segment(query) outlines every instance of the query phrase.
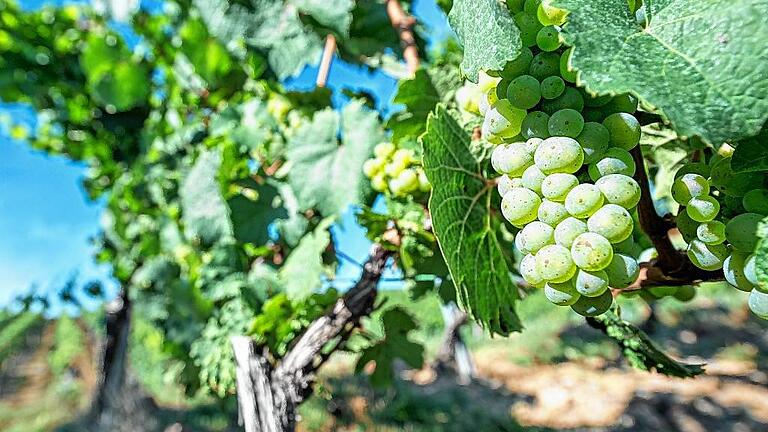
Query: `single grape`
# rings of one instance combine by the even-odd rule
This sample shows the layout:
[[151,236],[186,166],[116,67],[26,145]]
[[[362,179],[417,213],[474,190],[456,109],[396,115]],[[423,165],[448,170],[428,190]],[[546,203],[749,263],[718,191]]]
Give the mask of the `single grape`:
[[378,144],[374,147],[374,154],[376,158],[383,159],[387,159],[395,152],[396,148],[394,144],[389,142],[386,142]]
[[611,137],[611,143],[613,146],[629,150],[636,146],[639,142],[641,134],[640,124],[633,115],[626,113],[617,113],[609,115],[602,123],[608,130]]
[[676,171],[675,175],[675,179],[679,178],[686,174],[691,173],[698,174],[706,178],[710,176],[711,167],[707,164],[702,162],[698,162],[696,163],[689,163],[684,165]]
[[541,81],[541,94],[544,99],[554,99],[562,95],[566,87],[564,82],[561,77],[557,76],[550,76]]
[[676,225],[682,236],[685,241],[689,242],[694,239],[697,239],[697,232],[699,223],[690,218],[685,208],[681,208],[676,218]]
[[529,69],[529,74],[540,81],[550,76],[554,76],[558,75],[560,56],[559,54],[551,52],[542,52],[534,56]]
[[608,103],[603,106],[602,110],[608,115],[622,112],[632,114],[637,111],[638,103],[638,99],[627,93],[614,96]]
[[507,0],[506,3],[508,9],[513,15],[517,13],[522,12],[524,9],[525,0]]
[[388,186],[385,174],[379,173],[371,178],[371,185],[374,190],[378,192],[383,192],[387,191]]
[[540,111],[531,111],[526,116],[522,123],[522,129],[521,134],[525,137],[530,139],[535,137],[544,139],[549,137],[548,126],[549,115]]
[[582,296],[591,297],[599,296],[609,288],[609,280],[605,271],[590,272],[582,270],[578,270],[575,282],[576,289]]
[[572,109],[564,109],[553,113],[548,122],[548,130],[551,135],[556,136],[562,136],[576,138],[582,132],[584,125],[584,120],[580,113]]
[[[503,175],[498,178],[497,188],[499,195],[503,197],[508,191],[515,187],[522,187],[522,181],[517,182],[518,179],[509,177],[508,175]],[[515,184],[519,182],[521,184]]]
[[726,239],[725,228],[725,224],[719,221],[714,220],[712,221],[705,222],[698,226],[696,230],[696,235],[699,240],[709,245],[722,244]]
[[759,283],[757,275],[756,262],[756,254],[750,254],[745,261],[744,270],[744,274],[748,281],[758,289],[765,291],[761,287]]
[[513,79],[519,76],[527,73],[530,67],[530,64],[533,58],[533,54],[529,47],[523,47],[519,55],[514,60],[508,61],[502,72],[502,76],[505,78]]
[[409,165],[418,162],[418,161],[413,150],[401,148],[396,150],[392,156],[392,160],[396,162],[401,162],[405,163]]
[[565,21],[565,17],[567,12],[565,10],[554,7],[542,2],[539,6],[537,12],[537,17],[540,22],[544,25],[555,25],[559,26],[563,25]]
[[502,78],[493,90],[492,90],[495,94],[497,99],[507,99],[507,92],[510,85],[513,79],[502,77]]
[[396,179],[399,186],[400,193],[393,191],[396,195],[404,194],[412,192],[417,189],[419,185],[418,180],[418,174],[414,169],[410,168],[404,170],[398,175]]
[[544,140],[537,149],[534,155],[534,161],[541,171],[547,174],[558,173],[573,173],[579,170],[583,163],[584,155],[582,148],[577,141],[572,138],[566,137],[551,137]]
[[607,239],[612,243],[618,243],[628,238],[632,233],[634,225],[632,217],[627,210],[620,206],[613,204],[607,204],[601,208],[588,219],[587,224],[589,231],[599,234]]
[[581,133],[575,138],[582,147],[585,155],[584,160],[584,164],[590,164],[599,160],[605,154],[609,147],[610,137],[608,130],[602,124],[594,122],[587,122],[584,125]]
[[419,190],[422,192],[428,192],[432,190],[431,184],[428,179],[424,170],[420,168],[418,169],[417,169],[419,185]]
[[526,224],[531,222],[536,219],[538,208],[541,203],[540,197],[534,192],[528,189],[521,187],[516,187],[507,192],[502,199],[501,208],[503,216],[513,225],[521,228]]
[[477,85],[467,81],[465,84],[456,91],[455,99],[459,107],[462,111],[474,114],[480,114],[479,107],[479,101],[481,94]]
[[533,156],[529,151],[525,143],[514,143],[506,145],[502,144],[495,147],[492,153],[491,158],[492,167],[499,173],[507,174],[513,177],[518,177],[522,175],[524,171],[534,163]]
[[529,152],[529,153],[534,154],[543,141],[543,139],[535,137],[531,138],[529,138],[525,143],[526,146]]
[[614,147],[607,150],[597,161],[590,164],[588,170],[590,178],[595,182],[601,177],[612,174],[622,174],[628,176],[634,176],[636,169],[636,165],[632,157],[629,152],[623,149]]
[[742,200],[743,207],[747,212],[768,215],[768,189],[753,189],[745,194]]
[[687,251],[687,255],[693,264],[702,269],[712,271],[721,269],[725,260],[729,255],[728,249],[724,244],[712,245],[708,245],[696,239],[689,243]]
[[556,26],[549,25],[542,28],[537,34],[536,42],[538,47],[543,51],[549,52],[557,50],[562,44],[560,40],[560,36],[559,31]]
[[520,134],[522,122],[527,111],[518,109],[512,106],[508,100],[498,100],[486,113],[482,130],[484,136],[497,135],[503,138],[510,138]]
[[542,183],[546,176],[544,173],[542,173],[536,165],[532,165],[523,172],[522,177],[522,186],[523,186],[541,195],[541,187]]
[[692,300],[696,294],[696,290],[694,286],[689,285],[679,286],[674,295],[675,299],[682,302],[688,302]]
[[517,235],[516,240],[516,245],[521,252],[525,253],[535,254],[543,247],[554,243],[554,230],[551,226],[539,221],[533,221],[525,226]]
[[604,269],[609,279],[610,286],[617,289],[625,288],[633,284],[637,279],[639,275],[640,269],[639,265],[636,259],[625,254],[615,253],[609,265]]
[[723,271],[726,281],[731,285],[740,290],[748,292],[754,288],[753,284],[748,279],[746,276],[745,267],[748,254],[736,251],[725,259],[723,265]]
[[526,110],[532,108],[537,105],[541,98],[540,82],[535,78],[529,75],[521,75],[511,81],[507,89],[506,95],[512,105],[518,108]]
[[603,194],[597,186],[590,184],[579,184],[568,192],[565,201],[565,206],[569,214],[580,219],[588,218],[602,207],[604,200]]
[[751,291],[748,302],[748,306],[751,311],[757,316],[763,319],[768,320],[768,294],[755,289]]
[[631,177],[621,174],[609,174],[598,179],[595,184],[604,196],[608,203],[618,205],[627,209],[631,209],[637,205],[641,196],[641,189],[637,182]]
[[570,249],[577,237],[587,232],[588,231],[587,224],[583,221],[573,217],[567,217],[556,225],[554,236],[555,242],[560,245]]
[[599,234],[592,232],[588,232],[578,236],[574,241],[571,247],[571,256],[574,263],[581,269],[589,271],[595,271],[602,270],[609,265],[613,257],[613,249],[608,239]]
[[736,250],[749,253],[753,253],[759,240],[757,234],[758,226],[764,216],[756,213],[745,213],[732,218],[726,225],[725,231],[727,240]]
[[[630,235],[628,238],[620,242],[613,244],[614,252],[619,253],[626,255],[638,257],[638,260],[643,261],[647,261],[647,259],[642,259],[638,256],[643,253],[644,253],[644,249],[635,241],[634,237]],[[655,249],[651,248],[647,250],[655,251]]]
[[521,260],[519,268],[520,273],[524,280],[531,285],[535,287],[540,288],[544,286],[545,282],[541,277],[536,266],[536,261],[535,257],[531,254],[526,254]]
[[561,95],[554,99],[542,101],[540,109],[550,115],[562,109],[573,109],[580,112],[583,110],[584,104],[584,99],[580,92],[573,87],[567,86]]
[[720,211],[720,203],[712,197],[708,196],[703,196],[705,197],[694,198],[689,201],[686,207],[686,211],[692,220],[699,222],[706,222],[714,219]]
[[547,245],[538,251],[536,255],[536,266],[542,278],[548,282],[561,283],[570,279],[576,274],[576,267],[568,249],[559,245]]
[[580,296],[580,295],[576,290],[573,281],[570,280],[563,283],[547,283],[544,288],[544,296],[552,303],[559,306],[569,306],[577,302]]
[[675,201],[682,205],[688,205],[689,201],[694,198],[703,197],[709,195],[710,190],[710,186],[706,178],[698,174],[692,173],[682,175],[673,182],[671,192],[672,196]]
[[604,106],[609,103],[613,98],[609,95],[595,95],[587,93],[585,99],[585,106],[593,108],[596,108]]
[[[485,71],[480,71],[478,77],[478,89],[482,92],[488,94],[492,89],[496,87],[501,78],[496,76],[491,76]],[[496,102],[494,100],[490,102]]]
[[575,303],[571,305],[572,310],[581,316],[590,317],[601,315],[609,310],[613,302],[613,297],[610,291],[606,290],[598,296],[594,297],[581,296]]
[[570,58],[572,54],[573,49],[569,47],[562,55],[560,59],[559,66],[559,71],[564,80],[571,83],[575,83],[577,79],[577,73],[569,67]]
[[536,37],[539,30],[543,27],[539,22],[535,15],[524,11],[514,15],[514,20],[519,30],[523,47],[531,47],[536,45]]
[[579,184],[578,178],[571,174],[559,173],[547,175],[541,185],[541,191],[543,196],[551,201],[560,202],[564,202],[569,192]]
[[388,176],[392,177],[396,177],[411,164],[407,160],[393,160],[384,167],[384,173]]
[[370,178],[374,177],[378,173],[382,172],[386,164],[386,159],[376,158],[366,160],[363,165],[363,172],[366,177]]
[[551,201],[547,199],[543,199],[538,211],[538,220],[547,224],[553,227],[558,226],[559,223],[568,217],[568,213],[565,207],[562,203]]

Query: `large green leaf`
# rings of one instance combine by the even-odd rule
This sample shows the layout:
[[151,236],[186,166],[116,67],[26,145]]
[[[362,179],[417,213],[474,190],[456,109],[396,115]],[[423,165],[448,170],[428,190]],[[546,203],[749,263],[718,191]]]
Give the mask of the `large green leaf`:
[[519,30],[506,8],[497,0],[455,0],[449,15],[449,22],[464,47],[464,56],[461,65],[463,71],[471,81],[477,82],[479,70],[500,70],[505,66],[506,62],[514,59],[519,55],[522,45]]
[[302,301],[311,295],[315,289],[321,285],[321,276],[327,272],[322,260],[322,255],[330,243],[330,234],[328,230],[333,221],[333,218],[327,218],[316,227],[314,231],[304,236],[298,245],[289,255],[280,271],[280,279],[287,295],[292,301]]
[[180,188],[180,194],[182,210],[182,220],[185,226],[186,235],[190,238],[198,240],[205,244],[211,244],[221,239],[233,237],[233,229],[229,216],[229,210],[222,196],[219,184],[216,179],[221,163],[221,156],[219,152],[213,151],[208,151],[200,154],[195,164],[183,181]]
[[392,130],[392,141],[397,142],[404,138],[415,138],[423,133],[428,115],[440,100],[439,94],[426,70],[420,69],[412,79],[400,81],[393,103],[405,105],[405,109],[394,114],[387,123],[387,128]]
[[574,46],[570,65],[580,71],[579,80],[591,90],[602,93],[632,92],[663,112],[682,136],[697,135],[714,144],[755,135],[768,117],[768,63],[765,59],[765,42],[768,38],[768,27],[764,24],[768,12],[768,3],[764,0],[658,0],[647,2],[645,7],[648,25],[645,29],[638,25],[625,0],[554,0],[553,4],[570,11],[563,35],[567,43]]
[[[345,210],[348,205],[361,203],[368,183],[360,167],[371,154],[374,146],[385,139],[376,111],[367,110],[360,101],[353,101],[344,108],[341,115],[330,108],[316,113],[311,123],[305,124],[298,129],[288,145],[288,159],[293,163],[288,180],[304,210],[315,206],[325,217],[338,214]],[[341,131],[341,144],[337,137]]]
[[440,104],[437,109],[428,119],[427,131],[421,138],[424,150],[424,169],[433,189],[429,204],[434,230],[462,304],[477,321],[495,333],[505,334],[522,328],[514,307],[518,297],[517,287],[512,280],[492,220],[492,194],[496,193],[492,183],[484,179],[482,167],[470,154],[470,137]]
[[354,0],[290,0],[291,3],[303,13],[311,16],[319,23],[324,26],[332,29],[338,33],[345,36],[349,34],[349,29],[352,19],[352,9],[354,5]]

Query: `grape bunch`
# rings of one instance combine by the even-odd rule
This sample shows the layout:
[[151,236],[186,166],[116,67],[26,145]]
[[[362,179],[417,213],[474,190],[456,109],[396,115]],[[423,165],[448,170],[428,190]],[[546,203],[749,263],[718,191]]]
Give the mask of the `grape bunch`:
[[640,187],[633,177],[636,167],[629,150],[638,145],[641,133],[639,123],[633,115],[639,103],[632,95],[594,96],[576,86],[576,75],[568,66],[570,50],[562,46],[559,25],[563,24],[564,13],[535,0],[508,3],[520,30],[524,47],[519,56],[506,64],[502,71],[481,74],[479,86],[483,93],[479,108],[484,117],[482,133],[495,146],[491,159],[492,166],[499,173],[498,190],[502,197],[502,213],[511,224],[520,229],[515,238],[516,247],[524,255],[520,263],[520,273],[529,284],[543,288],[548,300],[558,305],[569,306],[583,316],[596,316],[608,310],[614,300],[608,287],[623,288],[632,284],[638,276],[639,264],[629,251],[633,250],[634,210],[640,199]]
[[366,160],[363,165],[363,172],[371,181],[372,188],[379,192],[388,193],[396,197],[403,197],[409,194],[430,192],[431,186],[418,159],[412,149],[398,148],[391,142],[377,144],[374,149],[374,158]]
[[727,282],[739,290],[750,292],[748,304],[752,312],[764,319],[768,319],[768,286],[759,283],[755,267],[755,251],[759,239],[756,234],[759,224],[768,214],[768,192],[766,178],[762,173],[733,173],[731,166],[730,150],[726,145],[724,154],[717,154],[708,163],[693,163],[685,165],[677,172],[671,191],[672,197],[680,206],[676,220],[679,231],[687,243],[687,254],[692,263],[701,269],[715,271],[722,269]]

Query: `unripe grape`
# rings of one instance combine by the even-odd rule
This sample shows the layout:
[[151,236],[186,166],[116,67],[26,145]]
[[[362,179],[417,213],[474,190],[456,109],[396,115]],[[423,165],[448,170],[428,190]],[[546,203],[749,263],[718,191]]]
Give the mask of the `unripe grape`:
[[768,320],[768,294],[762,292],[755,289],[751,291],[748,302],[748,306],[751,311],[757,316],[763,319]]
[[710,191],[710,186],[706,178],[700,175],[693,173],[688,173],[676,179],[672,186],[671,193],[674,200],[682,205],[688,205],[689,201],[694,198],[707,196]]
[[599,296],[609,288],[609,280],[605,271],[590,272],[582,270],[578,270],[575,283],[576,289],[582,296],[591,297]]
[[745,194],[742,200],[742,205],[747,212],[768,215],[768,189],[753,189]]
[[637,256],[643,252],[643,250],[641,246],[635,242],[635,240],[631,234],[628,238],[620,242],[613,244],[613,248],[615,253],[621,253],[627,255],[633,256]]
[[521,187],[516,187],[507,192],[503,197],[501,205],[502,214],[511,224],[517,227],[522,227],[526,224],[531,222],[536,219],[538,208],[541,203],[540,197],[534,192],[528,189]]
[[713,220],[714,221],[705,222],[698,226],[696,232],[697,238],[704,243],[711,245],[723,243],[726,239],[725,230],[725,226],[722,222]]
[[562,95],[566,88],[565,83],[561,77],[557,76],[549,76],[542,81],[540,86],[541,88],[541,94],[544,99],[554,99]]
[[537,194],[541,194],[541,187],[542,183],[546,176],[544,173],[542,173],[536,165],[532,165],[523,172],[521,181],[523,186],[537,193]]
[[592,108],[602,107],[611,102],[613,96],[607,95],[595,95],[587,93],[585,100],[585,106]]
[[541,191],[543,196],[551,201],[560,202],[564,202],[567,196],[568,192],[579,184],[578,178],[571,174],[559,173],[555,173],[546,176],[541,185]]
[[419,185],[418,180],[418,176],[415,170],[410,168],[402,171],[397,177],[390,180],[389,185],[390,191],[397,196],[401,196],[411,192],[417,189]]
[[692,300],[696,295],[696,291],[695,287],[689,285],[679,286],[674,295],[675,299],[682,302],[688,302]]
[[604,196],[607,202],[618,205],[626,209],[630,209],[634,207],[638,204],[641,197],[641,189],[637,182],[631,177],[621,174],[609,174],[598,179],[595,184]]
[[547,174],[558,173],[573,173],[579,170],[584,161],[584,154],[582,149],[578,142],[572,138],[566,137],[551,137],[544,140],[539,146],[534,155],[534,161],[541,171]]
[[569,191],[566,197],[565,206],[569,214],[577,218],[583,219],[589,217],[602,207],[604,200],[603,194],[597,186],[590,184],[580,184]]
[[525,226],[517,235],[515,244],[522,253],[535,254],[542,248],[546,246],[554,243],[554,230],[551,226],[539,221],[533,221]]
[[488,94],[490,90],[496,87],[499,82],[502,78],[492,76],[484,71],[480,71],[478,75],[478,90],[485,94]]
[[419,187],[418,185],[418,187],[421,192],[427,192],[431,191],[431,184],[428,179],[423,169],[419,169],[417,170],[418,174]]
[[542,52],[534,56],[529,69],[529,74],[540,81],[550,76],[558,75],[559,67],[560,55],[552,52]]
[[409,165],[419,161],[415,157],[414,151],[410,149],[405,149],[401,148],[396,150],[392,156],[392,160],[396,162],[401,162]]
[[537,17],[540,22],[545,25],[555,25],[560,26],[565,23],[566,11],[549,5],[545,2],[542,2],[539,6],[537,12]]
[[536,266],[536,261],[535,257],[531,254],[527,254],[521,259],[519,270],[521,275],[526,282],[535,287],[540,288],[544,286],[545,282],[541,277]]
[[634,225],[632,217],[627,210],[620,206],[613,204],[607,204],[601,208],[588,219],[587,224],[589,231],[599,234],[607,239],[612,243],[618,243],[628,238],[632,233]]
[[474,114],[480,114],[479,106],[481,93],[476,85],[470,82],[465,82],[463,86],[456,91],[455,99],[460,110]]
[[745,261],[744,270],[744,274],[748,281],[753,285],[760,289],[757,276],[756,267],[756,254],[750,254]]
[[399,176],[401,172],[407,168],[409,164],[409,162],[405,160],[393,160],[385,166],[384,171],[387,176],[391,177],[395,177]]
[[374,190],[378,192],[384,192],[387,190],[388,186],[386,178],[383,174],[377,174],[371,178],[371,185]]
[[482,130],[483,136],[496,135],[503,138],[510,138],[519,134],[521,130],[522,121],[526,115],[526,111],[513,107],[508,100],[499,100],[491,106],[491,108],[486,112]]
[[604,105],[603,111],[608,115],[622,112],[632,114],[637,110],[638,104],[638,99],[630,94],[625,93],[613,97],[608,103]]
[[555,26],[549,25],[542,28],[537,34],[536,42],[538,47],[543,51],[549,52],[557,50],[562,44],[560,40],[560,35],[558,30]]
[[380,172],[382,172],[386,163],[386,160],[377,158],[371,159],[366,160],[363,164],[363,172],[367,178],[371,178]]
[[564,282],[572,278],[576,272],[576,267],[570,253],[567,248],[559,245],[548,245],[544,247],[535,255],[537,268],[541,277],[549,282],[560,283]]
[[524,11],[527,13],[534,15],[537,13],[538,7],[542,2],[542,0],[526,0],[524,4]]
[[589,271],[597,271],[602,270],[609,265],[613,257],[613,250],[608,239],[596,233],[588,232],[578,236],[574,241],[571,247],[571,256],[574,263],[581,269]]
[[706,222],[714,219],[720,211],[720,203],[712,197],[708,196],[703,196],[705,197],[692,198],[688,203],[686,207],[686,211],[692,220],[699,222]]
[[547,199],[544,199],[539,207],[537,214],[538,220],[547,224],[553,227],[557,226],[562,221],[568,217],[568,213],[565,207],[562,203],[551,201]]
[[573,49],[569,47],[562,55],[560,59],[559,66],[559,71],[564,80],[571,83],[575,83],[577,79],[577,72],[569,67],[570,58],[572,54]]
[[753,284],[748,279],[746,276],[745,267],[748,256],[747,254],[736,251],[725,259],[723,265],[723,270],[724,276],[727,282],[734,287],[740,290],[748,292],[754,288]]
[[584,160],[584,164],[590,164],[599,160],[605,153],[608,149],[610,140],[610,136],[608,131],[602,124],[594,122],[585,123],[581,133],[576,138],[585,153]]
[[551,135],[556,136],[562,136],[576,138],[582,132],[584,125],[584,119],[578,111],[571,109],[564,109],[556,112],[551,116],[548,122],[548,130]]
[[521,179],[516,178],[512,178],[507,175],[502,175],[498,180],[497,188],[499,195],[503,197],[508,191],[515,187],[523,187]]
[[377,158],[382,159],[387,159],[395,152],[396,148],[394,144],[389,142],[377,144],[374,148],[374,154]]
[[528,139],[525,143],[527,149],[530,154],[535,154],[535,152],[543,141],[543,139],[537,137],[533,137]]
[[526,116],[521,125],[521,134],[527,138],[546,138],[550,137],[548,130],[549,115],[541,111],[531,111]]
[[570,248],[577,237],[587,232],[588,231],[587,224],[583,221],[573,217],[568,217],[557,224],[554,233],[554,238],[556,243],[570,249]]
[[757,235],[758,226],[763,218],[762,215],[754,213],[744,213],[733,218],[727,223],[725,231],[728,242],[737,250],[742,252],[753,253],[760,238]]
[[517,108],[525,110],[532,108],[537,105],[541,98],[540,82],[535,78],[529,75],[522,75],[512,80],[507,89],[506,95],[512,105]]
[[584,109],[584,99],[580,92],[573,87],[567,86],[561,95],[551,100],[544,100],[541,104],[541,111],[551,115],[556,112],[563,109],[573,109],[580,112]]
[[514,20],[520,32],[520,36],[523,47],[531,47],[536,45],[536,37],[539,30],[543,27],[539,22],[535,15],[523,11],[514,15]]
[[615,253],[609,265],[604,269],[609,279],[610,286],[617,289],[625,288],[633,284],[638,279],[640,268],[638,262],[633,257],[618,253]]
[[641,135],[640,125],[636,118],[630,114],[626,113],[616,113],[610,115],[603,121],[603,125],[608,129],[611,137],[611,142],[613,146],[629,150],[636,146],[639,142]]
[[612,174],[620,174],[628,176],[634,176],[636,169],[636,165],[631,155],[626,150],[618,148],[609,148],[598,160],[590,165],[588,169],[589,175],[592,180],[596,181],[601,177]]
[[693,264],[702,269],[712,271],[721,269],[725,260],[729,255],[728,249],[724,244],[712,245],[708,245],[696,239],[690,242],[687,251],[687,255]]
[[506,78],[513,79],[528,72],[533,56],[532,51],[527,47],[523,47],[519,55],[514,60],[508,61],[502,72],[502,76]]
[[524,171],[534,163],[533,156],[528,150],[525,143],[515,143],[511,144],[502,144],[495,147],[491,156],[491,162],[493,169],[500,173],[506,174],[512,177],[518,177],[522,175]]
[[610,291],[605,290],[600,296],[592,297],[581,296],[571,307],[573,311],[582,316],[588,317],[592,317],[600,315],[608,311],[613,303],[613,297]]
[[580,295],[576,290],[572,281],[568,281],[563,283],[547,283],[544,288],[544,296],[552,303],[559,306],[568,306],[577,302],[580,296]]
[[694,239],[697,239],[697,232],[699,223],[690,218],[687,212],[684,208],[681,208],[676,218],[676,225],[683,238],[686,242],[690,242]]

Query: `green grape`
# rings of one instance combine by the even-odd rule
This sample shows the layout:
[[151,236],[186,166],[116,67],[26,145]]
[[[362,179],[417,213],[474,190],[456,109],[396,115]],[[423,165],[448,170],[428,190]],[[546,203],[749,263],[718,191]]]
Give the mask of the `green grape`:
[[363,172],[366,177],[370,178],[374,177],[378,173],[382,172],[386,164],[386,160],[379,158],[375,158],[373,159],[369,159],[364,162],[363,167]]
[[[409,168],[404,170],[398,175],[396,179],[401,193],[408,193],[418,189],[419,184],[418,181],[418,175],[415,169]],[[393,193],[398,194],[397,192],[393,190]],[[391,187],[391,181],[390,184]]]
[[541,171],[547,174],[558,173],[576,173],[583,163],[584,154],[582,149],[578,142],[572,138],[566,137],[551,137],[544,140],[537,149],[534,155],[534,161]]
[[701,197],[709,195],[710,187],[708,180],[704,177],[698,174],[692,173],[687,173],[677,178],[673,183],[671,190],[671,195],[675,201],[682,205],[688,205],[689,201],[693,198]]
[[387,159],[395,152],[396,148],[394,144],[389,142],[386,142],[378,144],[374,147],[374,154],[376,158],[383,159]]
[[580,295],[576,290],[572,281],[568,281],[563,283],[547,283],[544,288],[544,296],[552,303],[559,306],[569,306],[577,302],[580,296]]
[[543,27],[539,22],[535,15],[523,11],[514,15],[514,20],[519,30],[523,47],[531,47],[536,45],[536,37],[539,30]]
[[569,191],[565,200],[565,206],[569,214],[577,218],[584,219],[590,216],[603,206],[604,198],[600,190],[597,186],[590,184],[579,184]]
[[492,167],[499,173],[503,174],[507,174],[513,177],[520,177],[526,169],[533,165],[533,155],[529,152],[525,143],[513,143],[511,144],[502,144],[495,147],[492,153],[491,158]]
[[424,192],[428,192],[432,190],[431,184],[428,179],[423,169],[418,169],[418,171],[419,191]]
[[537,215],[539,221],[543,222],[553,227],[558,226],[559,223],[568,217],[568,213],[565,207],[562,203],[551,201],[547,199],[543,199],[541,204],[539,207]]
[[586,233],[588,231],[587,224],[582,220],[572,217],[567,217],[556,225],[554,233],[554,237],[556,244],[569,248],[572,246],[576,238],[582,234]]
[[543,196],[547,199],[557,202],[564,202],[569,192],[579,184],[578,178],[571,174],[559,173],[556,173],[546,176],[541,185],[541,191]]
[[523,47],[519,55],[514,60],[508,61],[502,72],[502,76],[506,78],[513,79],[521,75],[526,74],[530,67],[530,64],[533,58],[533,54],[529,47]]
[[560,59],[559,66],[559,71],[564,80],[571,83],[575,83],[577,79],[577,72],[569,68],[569,63],[573,48],[568,48],[562,55]]
[[508,10],[513,14],[515,14],[523,11],[524,10],[524,6],[525,0],[507,0],[506,2]]
[[526,282],[535,287],[540,288],[544,286],[545,282],[541,277],[536,266],[536,261],[535,257],[531,254],[526,254],[521,260],[519,270],[521,275]]
[[392,161],[386,165],[384,169],[384,173],[388,176],[392,177],[396,177],[404,170],[410,165],[409,161],[400,159],[401,160],[397,160],[393,159]]
[[641,189],[637,182],[631,177],[621,174],[608,174],[598,179],[595,183],[596,187],[601,191],[608,203],[618,205],[627,209],[631,209],[637,205],[641,196]]
[[392,160],[396,162],[403,162],[409,165],[418,162],[418,160],[415,156],[414,151],[409,149],[401,149],[396,150],[392,156]]
[[768,320],[768,294],[755,289],[751,291],[748,302],[748,306],[751,311],[757,316],[763,319]]
[[580,92],[573,87],[567,86],[561,95],[554,99],[542,101],[540,109],[550,115],[562,109],[573,109],[580,112],[583,110],[584,104],[584,99]]
[[585,106],[593,108],[596,108],[604,106],[610,102],[611,102],[612,98],[610,95],[599,95],[597,96],[589,94],[586,94],[585,101]]
[[746,276],[745,267],[748,254],[739,252],[735,252],[726,258],[723,264],[723,270],[724,276],[727,282],[734,287],[740,290],[748,292],[754,288],[753,284],[748,279]]
[[566,88],[565,83],[559,76],[550,76],[541,81],[541,94],[544,99],[554,99],[562,95]]
[[537,17],[540,22],[545,25],[555,25],[560,26],[564,24],[565,22],[566,11],[549,5],[543,2],[539,6],[537,12]]
[[543,51],[549,52],[557,50],[563,44],[560,40],[560,36],[559,31],[555,26],[550,25],[542,28],[537,34],[536,42],[538,47]]
[[579,270],[576,277],[575,284],[576,289],[582,296],[591,297],[601,296],[609,287],[609,280],[605,271],[590,272],[582,270]]
[[649,294],[651,294],[654,299],[661,299],[666,297],[673,296],[676,294],[678,288],[675,286],[653,286],[647,290]]
[[638,144],[641,136],[641,130],[640,125],[636,118],[632,115],[627,113],[616,113],[610,115],[603,120],[603,124],[608,130],[611,137],[611,144],[616,147],[622,148],[626,150],[630,150]]
[[536,14],[539,6],[542,2],[542,0],[526,0],[524,4],[524,11],[527,13],[534,15]]
[[683,166],[675,172],[675,179],[679,178],[686,174],[691,173],[698,174],[706,178],[710,176],[711,169],[709,165],[701,162],[695,163],[689,163]]
[[[628,238],[621,242],[613,244],[614,252],[632,256],[637,256],[645,252],[639,244],[635,240],[633,236],[629,236]],[[650,247],[649,251],[654,251],[656,250]],[[639,256],[638,259],[642,261],[647,261],[641,259]]]
[[556,112],[551,116],[548,122],[548,129],[550,134],[554,136],[562,136],[576,138],[582,132],[584,125],[584,120],[580,113],[572,109],[565,109]]
[[543,139],[535,137],[531,138],[529,138],[525,143],[529,153],[534,154],[543,141]]
[[689,285],[679,286],[674,295],[675,299],[682,302],[688,302],[692,300],[696,294],[696,290],[694,286]]
[[601,208],[588,219],[587,224],[589,231],[599,234],[607,239],[612,243],[618,243],[628,238],[632,233],[634,225],[632,217],[626,209],[618,205],[612,204],[607,204]]
[[498,179],[497,188],[500,196],[504,196],[508,191],[515,187],[523,187],[522,181],[520,179],[516,178],[509,177],[508,175],[503,175]]
[[507,99],[507,92],[510,85],[513,79],[502,77],[502,78],[497,85],[493,91],[497,99]]
[[602,109],[606,116],[616,113],[624,112],[625,113],[632,114],[637,111],[638,103],[638,99],[628,93],[624,93],[612,98]]
[[546,176],[536,165],[532,165],[523,172],[521,180],[522,180],[522,186],[527,188],[541,195],[541,187],[542,183]]
[[601,235],[593,232],[588,232],[577,236],[571,247],[571,256],[573,261],[580,269],[590,271],[597,271],[605,269],[610,263],[614,255],[612,247],[609,240]]
[[526,116],[522,123],[522,135],[527,138],[540,138],[542,139],[550,137],[548,130],[549,115],[541,111],[531,111]]
[[637,261],[633,257],[623,254],[615,253],[609,265],[604,269],[609,279],[610,286],[617,289],[625,288],[631,285],[637,280],[640,271],[640,267]]
[[513,225],[520,228],[536,219],[538,208],[541,203],[540,197],[534,192],[528,189],[520,187],[516,187],[507,192],[502,199],[501,208],[503,216]]
[[386,178],[384,174],[379,173],[371,178],[371,186],[375,191],[379,192],[383,192],[387,191],[388,186]]
[[510,138],[519,134],[521,130],[522,121],[526,115],[526,111],[518,109],[512,106],[508,100],[498,100],[486,113],[482,129],[483,136],[497,135],[503,138]]
[[636,165],[631,155],[628,151],[620,148],[609,148],[600,159],[590,165],[588,171],[590,178],[595,181],[604,176],[612,174],[622,174],[628,176],[634,176],[636,169]]
[[608,311],[613,303],[613,297],[610,291],[606,290],[598,296],[594,297],[581,296],[571,307],[572,310],[578,314],[585,317],[594,317],[602,314]]
[[539,81],[535,78],[529,75],[522,75],[512,80],[507,89],[506,95],[512,105],[518,108],[526,110],[532,108],[538,104],[541,98],[541,90]]
[[676,218],[676,225],[682,236],[685,241],[689,242],[694,239],[697,239],[697,232],[699,223],[690,218],[685,208],[681,208]]
[[762,215],[754,213],[745,213],[732,218],[726,225],[725,233],[728,241],[734,249],[743,252],[750,253],[754,252],[759,240],[757,234],[758,226],[763,218]]
[[515,243],[519,250],[524,253],[536,254],[541,248],[554,243],[554,230],[551,226],[539,221],[533,221],[525,226],[516,236]]
[[584,125],[581,133],[575,138],[582,147],[585,155],[584,160],[584,164],[590,164],[599,160],[605,154],[609,147],[610,137],[608,130],[602,124],[594,122],[587,122]]
[[536,256],[536,266],[543,279],[549,282],[560,283],[564,282],[572,278],[576,272],[576,267],[568,249],[559,245],[548,245],[540,249]]
[[745,194],[742,200],[743,207],[747,212],[768,215],[768,189],[753,189]]
[[[492,89],[496,87],[501,78],[489,75],[486,71],[480,71],[478,78],[478,88],[482,93],[488,94]],[[496,102],[496,100],[491,100],[490,103]]]
[[693,264],[702,269],[712,271],[721,269],[725,260],[729,255],[728,249],[724,244],[712,245],[708,245],[696,239],[689,243],[687,251],[687,255]]
[[699,240],[709,245],[721,244],[726,240],[725,229],[725,224],[719,221],[714,220],[712,221],[705,222],[698,226],[696,230],[696,235]]
[[529,69],[529,74],[540,81],[550,76],[554,76],[558,75],[559,67],[560,55],[552,52],[542,52],[534,56]]
[[744,270],[744,274],[747,279],[752,285],[759,286],[756,269],[756,254],[750,254],[745,261]]
[[686,207],[686,211],[692,220],[699,222],[706,222],[714,219],[719,212],[720,208],[719,202],[710,196],[703,196],[705,197],[694,198],[689,201]]

